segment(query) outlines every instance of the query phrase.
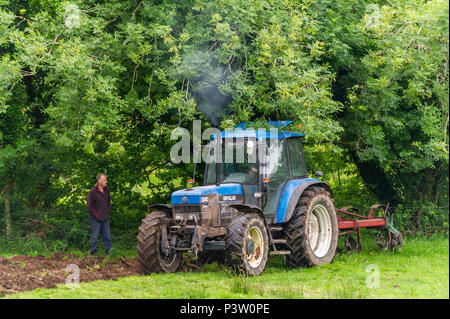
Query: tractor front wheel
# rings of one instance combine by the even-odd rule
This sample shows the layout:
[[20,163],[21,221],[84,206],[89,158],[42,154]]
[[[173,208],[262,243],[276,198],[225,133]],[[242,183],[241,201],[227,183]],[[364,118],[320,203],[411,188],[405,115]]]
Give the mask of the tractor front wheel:
[[234,219],[228,227],[226,240],[225,261],[226,265],[232,269],[238,272],[253,276],[260,275],[263,271],[267,262],[269,246],[267,229],[263,219],[257,213],[250,213],[248,214],[240,214]]
[[284,227],[288,244],[291,250],[291,254],[285,256],[285,260],[290,267],[311,266],[315,266],[330,263],[334,258],[338,242],[338,222],[331,194],[325,188],[313,186],[306,189],[301,196],[295,209],[294,214],[291,219]]
[[179,268],[182,261],[181,252],[164,254],[161,250],[161,230],[163,226],[162,223],[162,219],[167,215],[163,212],[155,211],[148,214],[143,220],[138,232],[137,238],[138,244],[137,243],[138,259],[144,274],[166,272],[176,272]]

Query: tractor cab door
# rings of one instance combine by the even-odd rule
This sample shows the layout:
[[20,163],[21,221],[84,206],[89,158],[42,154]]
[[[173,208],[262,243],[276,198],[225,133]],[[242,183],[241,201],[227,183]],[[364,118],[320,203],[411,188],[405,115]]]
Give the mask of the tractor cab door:
[[276,215],[278,204],[284,185],[290,176],[289,172],[288,159],[285,140],[281,139],[271,139],[266,141],[267,145],[265,155],[262,161],[261,166],[263,176],[266,181],[265,183],[265,204],[263,208],[264,214],[268,216]]
[[243,190],[243,201],[245,205],[258,206],[258,199],[254,195],[258,190],[257,142],[255,138],[236,138],[234,139],[226,139],[224,144],[225,150],[224,160],[221,166],[223,169],[221,173],[224,177],[221,182],[226,183],[230,182],[235,183],[240,183]]

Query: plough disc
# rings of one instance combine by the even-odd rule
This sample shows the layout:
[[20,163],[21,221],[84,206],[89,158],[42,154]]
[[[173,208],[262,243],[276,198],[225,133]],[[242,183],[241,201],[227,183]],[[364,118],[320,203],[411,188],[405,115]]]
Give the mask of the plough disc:
[[396,249],[401,250],[403,245],[403,238],[400,232],[393,233],[388,229],[384,228],[377,230],[377,231],[375,235],[376,239],[377,246],[379,250],[388,251],[386,250],[392,249],[390,250]]
[[403,238],[401,233],[399,231],[397,234],[393,234],[393,236],[391,236],[391,249],[396,249],[401,250],[403,246]]
[[379,250],[387,251],[391,246],[391,236],[389,230],[383,228],[378,230],[377,229],[375,236],[377,246]]
[[361,250],[361,245],[357,242],[359,241],[355,240],[353,236],[349,234],[349,235],[346,236],[345,241],[345,246],[348,251],[356,252],[360,252]]

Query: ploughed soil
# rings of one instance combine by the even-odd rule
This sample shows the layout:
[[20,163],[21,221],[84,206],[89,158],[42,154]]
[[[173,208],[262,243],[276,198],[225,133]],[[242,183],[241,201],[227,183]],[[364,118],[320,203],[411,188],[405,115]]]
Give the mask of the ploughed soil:
[[[105,260],[105,257],[97,256],[82,257],[82,258],[64,253],[55,253],[52,257],[48,258],[40,255],[34,257],[25,255],[15,256],[7,258],[0,256],[0,297],[5,295],[38,288],[55,288],[57,284],[63,284],[67,282],[67,278],[73,278],[76,271],[76,267],[71,265],[77,265],[79,269],[79,282],[87,282],[97,280],[112,280],[122,277],[142,274],[137,258],[120,258],[117,261]],[[198,264],[184,261],[182,270],[187,271],[195,271],[200,269]]]

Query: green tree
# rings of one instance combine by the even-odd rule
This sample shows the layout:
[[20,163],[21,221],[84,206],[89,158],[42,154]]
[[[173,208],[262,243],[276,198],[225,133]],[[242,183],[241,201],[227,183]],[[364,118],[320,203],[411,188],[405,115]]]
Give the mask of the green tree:
[[[422,202],[442,203],[448,196],[448,92],[448,2],[405,0],[399,2],[266,0],[250,1],[227,0],[170,2],[166,1],[105,1],[81,0],[69,2],[56,0],[8,1],[0,0],[0,191],[9,231],[15,219],[19,220],[23,211],[76,210],[83,217],[85,196],[97,173],[104,170],[109,176],[116,213],[113,218],[117,224],[136,223],[145,212],[147,201],[167,201],[171,190],[181,186],[193,168],[188,165],[175,166],[169,161],[170,133],[177,126],[190,127],[193,119],[205,119],[203,126],[231,127],[243,121],[294,120],[293,130],[300,124],[307,135],[305,142],[311,169],[323,169],[330,176],[356,173],[345,162],[354,161],[365,183],[381,200],[402,203],[416,199]],[[148,192],[135,191],[144,186],[150,187]]]

